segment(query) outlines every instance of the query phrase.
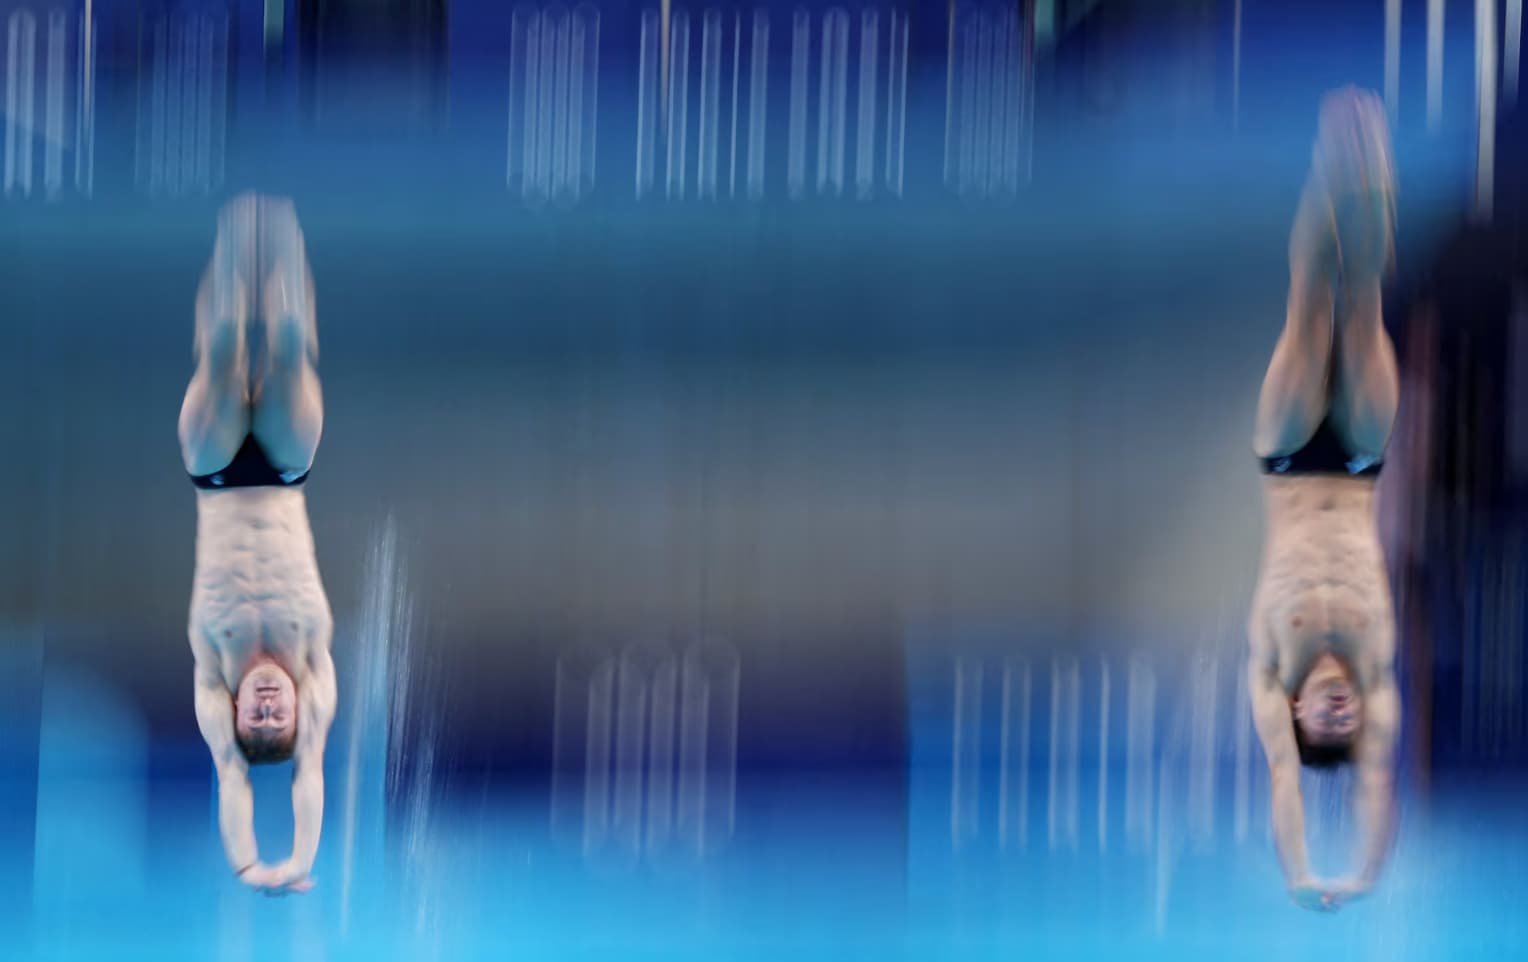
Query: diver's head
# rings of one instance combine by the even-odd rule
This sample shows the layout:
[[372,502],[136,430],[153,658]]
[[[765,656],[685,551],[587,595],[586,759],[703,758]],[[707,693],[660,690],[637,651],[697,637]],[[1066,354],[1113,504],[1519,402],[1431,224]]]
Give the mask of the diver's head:
[[1350,761],[1362,720],[1362,701],[1348,665],[1330,654],[1325,654],[1314,663],[1292,700],[1294,732],[1302,764],[1311,767],[1328,768]]
[[262,660],[254,665],[242,679],[235,697],[235,729],[237,741],[247,761],[252,765],[285,761],[291,757],[295,748],[297,729],[297,703],[295,683],[283,668],[271,660]]

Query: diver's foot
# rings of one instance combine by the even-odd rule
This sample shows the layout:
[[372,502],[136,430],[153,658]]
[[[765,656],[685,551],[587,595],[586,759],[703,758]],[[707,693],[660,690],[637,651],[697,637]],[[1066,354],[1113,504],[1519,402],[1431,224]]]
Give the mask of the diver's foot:
[[227,204],[219,215],[213,255],[203,275],[197,301],[197,324],[194,348],[198,363],[207,363],[220,370],[246,367],[248,362],[248,324],[252,309],[252,279],[255,275],[256,213],[251,199],[242,196]]
[[316,363],[317,353],[316,318],[313,301],[310,269],[306,258],[304,237],[292,203],[288,198],[264,198],[262,202],[261,225],[262,266],[265,272],[261,300],[261,313],[265,329],[267,355],[270,365],[292,366]]
[[1327,200],[1340,274],[1345,281],[1369,281],[1381,277],[1392,261],[1395,212],[1395,188],[1391,141],[1383,104],[1375,93],[1349,86],[1330,92],[1323,98],[1313,159],[1312,180]]

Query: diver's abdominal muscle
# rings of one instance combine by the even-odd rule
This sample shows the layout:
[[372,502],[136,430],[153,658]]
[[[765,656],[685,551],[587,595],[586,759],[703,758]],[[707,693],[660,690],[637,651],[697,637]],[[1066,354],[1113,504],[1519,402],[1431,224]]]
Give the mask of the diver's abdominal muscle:
[[199,531],[190,618],[192,630],[203,634],[234,663],[260,650],[301,661],[310,645],[333,621],[318,568],[305,508],[301,498],[264,498],[262,504],[221,501],[229,494],[219,493],[203,500],[199,512]]
[[1341,651],[1366,647],[1375,630],[1382,628],[1391,614],[1389,585],[1377,532],[1371,523],[1320,524],[1316,518],[1304,523],[1287,523],[1269,534],[1259,580],[1257,606],[1280,649],[1287,652],[1327,646]]

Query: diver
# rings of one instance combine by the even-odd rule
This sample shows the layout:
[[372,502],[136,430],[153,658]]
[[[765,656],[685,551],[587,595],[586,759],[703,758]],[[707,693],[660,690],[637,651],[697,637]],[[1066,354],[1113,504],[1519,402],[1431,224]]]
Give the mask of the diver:
[[[1323,97],[1313,157],[1289,241],[1290,284],[1285,322],[1261,389],[1253,444],[1265,474],[1266,538],[1248,626],[1250,701],[1270,770],[1272,820],[1276,846],[1290,894],[1299,906],[1330,911],[1370,891],[1389,851],[1394,822],[1394,763],[1400,711],[1395,676],[1394,612],[1376,515],[1375,485],[1399,400],[1395,352],[1382,323],[1382,281],[1393,262],[1394,176],[1389,133],[1382,104],[1373,93],[1346,87]],[[1360,837],[1359,865],[1351,877],[1328,882],[1311,877],[1304,834],[1300,766],[1329,767],[1354,764]]]
[[[323,754],[336,703],[336,681],[331,657],[332,615],[318,568],[303,488],[322,433],[323,411],[319,378],[313,284],[302,233],[290,200],[244,194],[227,203],[219,215],[214,251],[197,293],[194,349],[197,363],[178,420],[183,463],[197,491],[197,536],[188,632],[195,663],[195,707],[198,724],[214,760],[218,784],[220,829],[227,859],[241,882],[269,894],[308,891],[319,841],[324,802]],[[260,861],[254,831],[249,765],[292,760],[293,847],[289,857],[272,865]]]

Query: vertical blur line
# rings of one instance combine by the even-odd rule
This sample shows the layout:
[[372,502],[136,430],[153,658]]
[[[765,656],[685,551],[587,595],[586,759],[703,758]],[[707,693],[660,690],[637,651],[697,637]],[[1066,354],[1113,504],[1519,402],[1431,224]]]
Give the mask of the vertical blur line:
[[821,39],[817,189],[820,194],[841,195],[843,183],[847,88],[847,58],[849,23],[848,14],[841,8],[834,7],[824,15]]
[[29,9],[14,11],[8,21],[4,189],[7,194],[14,192],[29,194],[31,186],[35,60],[35,18]]
[[264,39],[267,47],[279,47],[283,44],[284,38],[285,12],[286,0],[265,0],[264,7]]
[[687,144],[688,123],[687,118],[689,32],[689,18],[686,11],[680,10],[671,15],[669,32],[667,113],[666,120],[667,149],[666,154],[666,197],[680,199],[684,198],[686,183]]
[[1143,849],[1151,837],[1153,796],[1152,789],[1156,687],[1155,678],[1149,664],[1140,655],[1131,657],[1127,682],[1126,725],[1125,833],[1127,844],[1134,848]]
[[536,136],[536,147],[530,172],[531,194],[529,199],[536,204],[547,200],[552,181],[553,141],[556,131],[557,35],[557,22],[550,10],[543,10],[538,22]]
[[947,50],[945,140],[943,175],[947,185],[951,183],[954,175],[955,97],[956,49],[956,0],[948,0],[946,27],[947,33]]
[[888,190],[893,196],[901,197],[903,189],[903,166],[905,150],[906,98],[909,17],[905,14],[893,10],[890,19],[890,43],[889,48],[885,182]]
[[163,173],[164,187],[170,196],[176,196],[182,191],[181,146],[184,120],[183,111],[186,64],[183,49],[184,28],[178,17],[168,17],[165,38],[164,84],[161,116],[162,146],[159,159]]
[[960,58],[957,103],[956,189],[963,197],[973,189],[976,128],[979,122],[976,90],[979,85],[978,76],[980,69],[981,17],[979,13],[967,13],[960,28]]
[[587,690],[587,717],[585,762],[583,852],[589,855],[606,840],[609,827],[610,797],[612,708],[615,670],[613,660],[607,658],[594,667]]
[[[704,851],[707,798],[707,746],[709,742],[709,721],[712,692],[709,680],[694,659],[687,656],[682,663],[679,705],[679,735],[678,788],[675,810],[676,831],[682,841],[697,855]],[[682,12],[675,17],[676,21],[683,16]],[[670,116],[677,120],[677,112]]]
[[1211,656],[1198,656],[1196,660],[1191,682],[1190,709],[1191,715],[1188,799],[1190,834],[1196,845],[1207,846],[1213,842],[1215,815],[1215,756],[1217,743],[1219,660]]
[[[1015,835],[1020,848],[1027,846],[1028,830],[1029,764],[1031,701],[1031,668],[1012,659],[1005,659],[1003,672],[999,788],[999,845],[1006,848]],[[1015,676],[1017,676],[1017,708],[1014,707]]]
[[1075,848],[1077,841],[1077,790],[1079,755],[1080,669],[1075,657],[1056,657],[1052,663],[1048,815],[1048,840],[1052,851],[1063,844]]
[[1154,892],[1154,922],[1156,934],[1160,937],[1164,935],[1172,880],[1172,859],[1175,841],[1172,835],[1172,824],[1169,815],[1170,790],[1168,753],[1164,751],[1157,770],[1155,825]]
[[1239,683],[1235,685],[1235,762],[1233,797],[1233,829],[1235,841],[1240,844],[1247,840],[1250,820],[1251,790],[1251,745],[1252,723],[1250,696],[1247,684],[1241,682],[1247,677],[1244,670],[1236,676]]
[[805,182],[807,123],[807,107],[810,51],[810,14],[807,10],[798,8],[793,15],[789,101],[787,175],[787,194],[792,199],[798,199],[804,190]]
[[671,836],[673,823],[675,712],[678,694],[678,677],[676,661],[671,657],[663,657],[652,672],[652,684],[647,783],[646,843],[649,851],[657,851],[666,846]]
[[764,169],[768,75],[769,21],[767,11],[760,9],[753,12],[750,57],[750,71],[746,175],[746,193],[751,200],[761,199],[764,191]]
[[1476,0],[1476,92],[1477,114],[1477,169],[1475,199],[1475,214],[1483,221],[1489,221],[1492,216],[1494,203],[1494,176],[1497,79],[1497,41],[1496,0]]
[[210,101],[210,126],[208,136],[208,162],[212,171],[211,184],[213,189],[220,189],[225,179],[228,112],[227,82],[229,74],[229,23],[225,16],[212,25],[213,68],[209,77]]
[[1430,133],[1436,133],[1442,121],[1442,93],[1444,50],[1444,0],[1427,0],[1426,39],[1426,108],[1427,128]]
[[871,198],[874,186],[874,149],[876,129],[876,83],[878,71],[878,12],[871,7],[862,11],[859,48],[858,99],[856,131],[855,180],[857,197],[862,200]]
[[1021,119],[1020,147],[1023,152],[1024,179],[1026,184],[1032,182],[1033,174],[1034,120],[1036,96],[1035,92],[1036,84],[1036,35],[1033,15],[1024,17],[1021,57]]
[[671,0],[660,0],[658,45],[659,85],[658,118],[660,129],[667,133],[669,121],[669,79],[671,67]]
[[982,698],[982,664],[977,660],[961,656],[956,659],[954,683],[954,711],[952,741],[951,836],[953,846],[958,849],[976,837],[979,813]]
[[655,173],[656,144],[661,100],[659,68],[660,28],[659,16],[656,11],[644,10],[641,16],[637,116],[636,196],[640,199],[652,190]]
[[575,40],[578,59],[577,77],[579,93],[579,112],[576,120],[578,153],[576,158],[578,174],[575,196],[586,196],[593,191],[596,178],[598,115],[600,19],[599,10],[591,3],[582,3],[575,10]]
[[528,46],[534,26],[533,22],[537,14],[530,6],[521,5],[514,8],[511,19],[510,62],[508,92],[507,131],[505,182],[508,189],[514,191],[524,177],[528,163],[530,124],[534,111],[534,78],[529,68],[533,55]]
[[736,766],[738,727],[738,708],[740,689],[740,659],[734,649],[712,643],[706,650],[708,657],[708,676],[711,680],[710,714],[715,737],[708,751],[708,768],[712,785],[708,791],[712,811],[719,821],[722,835],[730,838],[735,828]]
[[94,118],[95,27],[93,12],[93,0],[86,0],[79,33],[80,52],[79,57],[77,115],[75,145],[75,190],[87,197],[93,194]]
[[1107,659],[1101,659],[1099,730],[1098,825],[1097,824],[1099,851],[1104,853],[1107,849],[1108,779],[1109,765],[1109,731],[1111,688],[1111,679],[1109,665]]
[[1056,5],[1055,0],[1035,0],[1035,13],[1036,33],[1039,40],[1042,44],[1049,46],[1053,43],[1055,36]]
[[[1384,49],[1384,96],[1391,120],[1394,125],[1399,117],[1400,62],[1400,52],[1402,9],[1402,0],[1385,0]],[[1241,1],[1238,0],[1238,15]]]
[[734,46],[732,60],[733,67],[730,118],[729,182],[728,197],[736,197],[738,127],[741,55],[741,10],[734,15]]
[[962,151],[963,139],[967,134],[967,115],[970,102],[966,94],[967,79],[971,68],[968,47],[971,14],[967,12],[957,19],[953,14],[952,6],[951,37],[949,46],[950,64],[948,75],[949,87],[946,98],[947,115],[945,129],[946,137],[944,163],[944,175],[946,188],[960,193],[963,167],[969,159]]
[[182,176],[182,188],[185,193],[204,186],[204,173],[197,165],[196,147],[204,118],[201,113],[200,91],[204,81],[199,42],[201,15],[193,15],[185,18],[181,26],[180,41],[182,72],[182,85],[178,102],[180,118],[179,165]]
[[[1235,0],[1233,12],[1232,65],[1232,131],[1239,131],[1241,84],[1242,35],[1243,25],[1243,0]],[[1399,0],[1387,0],[1387,3],[1399,3]]]
[[62,156],[64,134],[65,66],[67,19],[64,11],[54,10],[49,12],[48,25],[46,77],[44,94],[43,183],[45,195],[51,199],[57,197],[63,187]]
[[576,144],[572,142],[576,134],[576,108],[573,89],[575,82],[582,82],[581,70],[574,80],[573,55],[572,18],[566,8],[556,7],[552,13],[548,31],[555,37],[553,114],[551,140],[551,173],[549,189],[554,199],[565,202],[576,196],[577,174],[574,168],[578,156]]
[[1511,110],[1516,104],[1519,84],[1520,58],[1522,39],[1522,0],[1507,0],[1504,47],[1503,99],[1506,107]]
[[216,178],[212,163],[212,152],[211,148],[216,107],[213,90],[213,80],[222,59],[215,50],[214,33],[216,26],[211,16],[198,19],[195,39],[198,53],[197,104],[198,121],[194,130],[193,158],[200,177],[202,190],[209,193],[214,186]]
[[722,16],[718,8],[707,8],[703,15],[702,35],[697,174],[697,196],[706,200],[716,200],[719,160],[719,114],[722,25]]
[[622,655],[617,678],[615,745],[615,777],[611,825],[613,842],[623,856],[634,858],[640,854],[642,839],[642,777],[647,729],[650,674],[645,665],[639,663],[635,652],[629,650]]
[[212,46],[212,20],[210,16],[198,16],[188,26],[188,47],[193,51],[194,77],[188,109],[194,116],[187,149],[190,159],[189,166],[196,171],[196,187],[203,192],[210,192],[212,185],[209,144],[212,119],[211,78],[214,71],[214,56]]
[[145,104],[144,83],[144,24],[141,14],[138,19],[135,53],[135,104],[136,122],[134,152],[134,178],[135,186],[142,187],[147,175],[147,163],[148,141],[144,120]]
[[1465,755],[1469,758],[1475,747],[1475,720],[1477,716],[1477,705],[1476,701],[1478,666],[1477,640],[1474,631],[1474,606],[1467,597],[1463,609],[1462,642],[1460,651],[1461,665],[1460,680],[1461,686],[1460,709],[1460,721],[1461,739]]
[[991,17],[987,11],[979,10],[973,17],[975,33],[975,52],[969,84],[971,119],[969,150],[971,185],[978,194],[987,195],[990,186],[989,173],[991,169],[989,153],[993,118],[991,91],[991,78],[996,68],[994,53],[994,31]]
[[1014,80],[1017,76],[1019,51],[1017,14],[1014,10],[1004,8],[999,11],[993,28],[994,62],[991,80],[991,114],[989,150],[989,185],[994,193],[1009,195],[1017,188],[1016,146],[1012,135],[1018,106]]

